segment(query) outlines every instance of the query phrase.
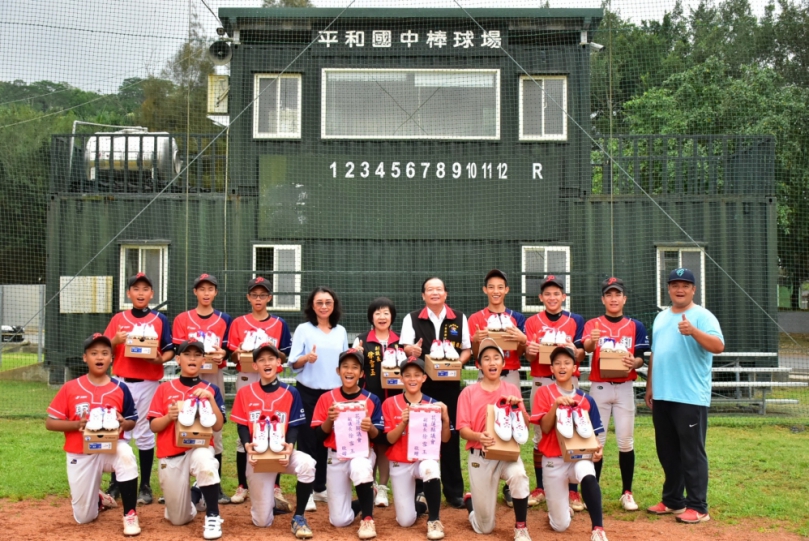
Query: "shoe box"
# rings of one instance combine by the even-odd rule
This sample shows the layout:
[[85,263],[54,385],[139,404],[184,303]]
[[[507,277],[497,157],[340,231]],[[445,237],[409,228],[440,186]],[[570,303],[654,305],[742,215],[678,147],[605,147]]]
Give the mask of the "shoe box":
[[240,371],[244,373],[257,373],[257,371],[253,365],[253,358],[252,353],[241,352],[239,355],[239,361]]
[[404,385],[401,376],[401,371],[399,367],[391,369],[387,368],[381,368],[381,387],[384,389],[403,389]]
[[495,406],[491,404],[487,405],[486,432],[494,436],[495,444],[487,448],[484,453],[484,457],[489,460],[499,460],[509,462],[515,462],[520,456],[520,446],[516,441],[512,439],[505,441],[499,438],[494,429],[495,419]]
[[[187,448],[208,447],[213,436],[213,429],[209,427],[202,427],[198,414],[194,419],[194,423],[190,426],[184,426],[178,421],[174,421],[176,440],[175,444],[179,447]],[[181,412],[184,406],[182,401],[177,401],[178,408]]]
[[[215,374],[219,372],[219,360],[215,357],[208,355],[204,355],[203,363],[198,373],[205,374]],[[252,361],[251,364],[252,367]]]
[[120,435],[118,429],[92,431],[85,429],[83,432],[83,454],[115,454],[117,442]]
[[539,344],[539,351],[537,360],[538,364],[547,365],[551,365],[550,355],[557,346],[558,345],[551,345]]
[[159,341],[155,339],[149,339],[134,337],[128,337],[125,342],[125,357],[144,359],[155,359],[159,350]]
[[427,375],[434,381],[461,381],[462,364],[460,360],[434,360],[429,356],[425,356],[425,367]]
[[[594,453],[598,450],[599,444],[597,437],[593,434],[588,438],[583,438],[579,435],[577,430],[574,429],[572,438],[566,438],[557,430],[557,437],[564,461],[565,462],[575,462],[581,460],[592,460]],[[589,412],[583,411],[582,414],[589,416]]]
[[607,351],[601,350],[599,356],[599,370],[601,378],[623,378],[628,376],[629,372],[622,360],[629,354],[625,352],[615,351]]
[[[273,452],[268,446],[267,450],[263,453],[259,454],[253,454],[252,457],[257,461],[253,468],[255,473],[281,473],[286,471],[286,466],[281,466],[279,462],[282,459],[289,458],[289,454],[281,454]],[[258,430],[257,422],[254,425],[253,434]],[[285,424],[281,431],[284,431],[283,437],[285,437]]]
[[492,339],[503,351],[514,351],[518,349],[519,343],[509,333],[502,331],[494,331],[488,330],[488,337]]

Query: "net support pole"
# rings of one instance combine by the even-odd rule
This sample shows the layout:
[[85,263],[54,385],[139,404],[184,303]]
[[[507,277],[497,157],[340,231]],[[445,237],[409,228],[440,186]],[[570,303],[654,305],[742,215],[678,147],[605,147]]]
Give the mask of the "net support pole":
[[44,331],[45,313],[44,315],[45,307],[45,286],[39,286],[39,314],[37,354],[37,361],[39,364],[43,363],[43,351]]
[[[0,284],[0,330],[2,329],[4,318],[4,286]],[[0,331],[0,368],[2,368],[2,359],[3,341],[1,331]]]

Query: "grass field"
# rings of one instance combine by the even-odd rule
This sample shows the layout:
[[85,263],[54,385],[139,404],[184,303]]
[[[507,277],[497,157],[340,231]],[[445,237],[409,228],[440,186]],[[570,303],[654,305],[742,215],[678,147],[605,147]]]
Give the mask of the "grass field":
[[9,352],[3,352],[2,359],[2,365],[0,365],[0,372],[14,369],[35,364],[37,361],[37,353]]

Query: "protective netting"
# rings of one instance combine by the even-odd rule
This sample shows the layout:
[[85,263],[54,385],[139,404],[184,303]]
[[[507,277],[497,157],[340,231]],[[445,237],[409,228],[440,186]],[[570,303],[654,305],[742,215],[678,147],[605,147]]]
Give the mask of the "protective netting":
[[308,292],[320,284],[334,288],[344,305],[343,324],[351,336],[367,330],[366,307],[378,295],[393,298],[401,315],[422,306],[420,285],[430,275],[445,279],[451,306],[469,315],[487,305],[481,285],[486,271],[498,267],[510,277],[506,306],[529,315],[540,311],[539,282],[547,273],[564,277],[568,309],[589,319],[603,314],[600,281],[616,275],[628,284],[625,313],[651,326],[656,314],[669,303],[665,280],[672,268],[688,267],[697,275],[697,301],[718,316],[726,341],[725,353],[714,358],[713,412],[765,413],[773,418],[809,415],[809,152],[809,59],[806,48],[809,17],[805,0],[688,2],[624,0],[609,2],[506,2],[389,0],[273,1],[104,2],[92,0],[30,3],[10,0],[0,16],[0,48],[7,53],[0,69],[0,311],[3,341],[0,362],[0,416],[41,415],[59,385],[82,372],[81,341],[92,332],[103,332],[114,313],[127,309],[126,278],[145,271],[156,285],[152,306],[172,318],[196,304],[191,282],[203,271],[219,277],[216,307],[236,317],[248,311],[246,282],[258,274],[273,282],[271,310],[296,328]]

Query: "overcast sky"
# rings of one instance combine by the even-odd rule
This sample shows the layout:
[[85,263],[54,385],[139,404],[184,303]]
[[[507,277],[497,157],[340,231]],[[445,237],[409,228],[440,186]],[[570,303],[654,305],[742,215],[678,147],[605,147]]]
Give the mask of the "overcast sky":
[[[0,64],[0,80],[11,81],[19,79],[29,82],[44,80],[66,82],[77,87],[106,93],[116,91],[123,79],[158,74],[188,34],[189,4],[194,6],[207,35],[214,36],[218,22],[201,0],[3,0],[3,8],[0,12],[0,49],[3,53],[3,60]],[[674,6],[675,0],[613,0],[612,7],[635,21],[657,19]],[[455,0],[356,0],[351,7],[457,7]],[[457,0],[464,8],[491,7],[494,1],[501,7],[535,7],[544,3],[537,0]],[[215,13],[221,7],[257,7],[261,0],[204,0]],[[600,7],[600,0],[551,0],[551,7]],[[352,0],[313,0],[316,7],[346,7]],[[750,0],[755,13],[761,16],[767,0]],[[685,6],[696,6],[699,0],[684,0]]]

